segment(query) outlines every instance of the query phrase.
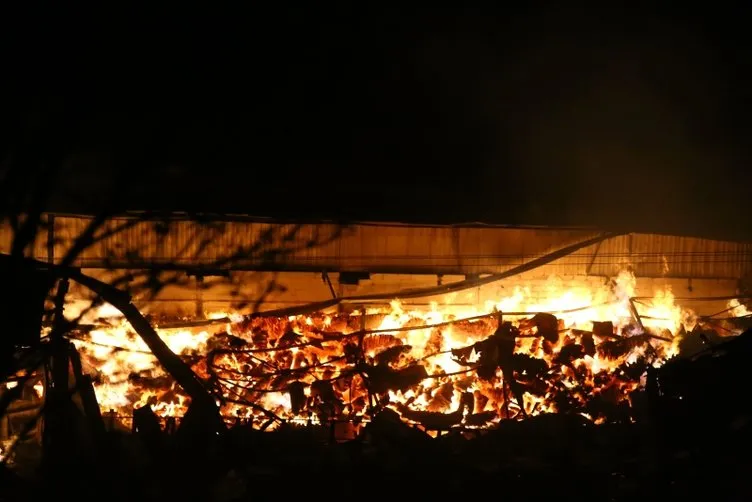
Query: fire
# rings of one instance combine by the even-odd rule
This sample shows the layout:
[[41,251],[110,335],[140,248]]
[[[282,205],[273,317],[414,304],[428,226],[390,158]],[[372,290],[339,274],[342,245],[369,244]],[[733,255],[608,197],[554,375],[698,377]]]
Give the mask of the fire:
[[[347,314],[314,314],[284,318],[246,318],[234,313],[214,313],[209,318],[229,320],[221,329],[157,329],[160,336],[174,352],[181,355],[213,391],[227,420],[246,420],[257,427],[273,427],[284,421],[366,420],[378,409],[391,408],[407,420],[429,429],[455,425],[484,427],[504,419],[554,412],[577,412],[599,424],[630,407],[630,394],[639,387],[645,368],[656,366],[675,354],[680,328],[691,329],[695,314],[677,305],[671,290],[658,290],[650,303],[634,304],[635,276],[625,271],[600,288],[566,286],[560,279],[550,278],[544,294],[535,298],[530,287],[516,287],[510,296],[472,308],[453,306],[449,297],[421,310],[394,300],[388,309],[367,308]],[[105,315],[108,326],[94,329],[76,341],[87,371],[95,376],[95,391],[102,410],[130,416],[134,408],[149,405],[160,416],[182,416],[191,402],[161,369],[147,347],[122,318]],[[509,347],[509,355],[501,354],[499,347]]]
[[[177,394],[171,397],[172,383],[165,388],[150,390],[138,381],[164,382],[169,380],[168,376],[156,362],[147,345],[132,329],[127,321],[121,318],[115,320],[109,327],[91,330],[85,340],[72,340],[82,355],[86,370],[98,378],[95,391],[99,403],[104,411],[114,410],[120,413],[125,413],[133,408],[150,404],[164,416],[175,416],[176,409],[185,410],[185,397]],[[210,335],[205,330],[197,333],[187,330],[161,330],[160,335],[173,352],[186,356],[204,352]]]
[[738,317],[745,317],[751,314],[747,308],[742,304],[740,303],[738,299],[733,299],[728,302],[728,308],[731,312],[733,316]]

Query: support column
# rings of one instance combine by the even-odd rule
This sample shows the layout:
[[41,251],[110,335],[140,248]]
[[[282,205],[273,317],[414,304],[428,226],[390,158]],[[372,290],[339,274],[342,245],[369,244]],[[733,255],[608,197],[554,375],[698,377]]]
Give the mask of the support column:
[[196,275],[195,298],[195,313],[197,319],[205,319],[204,307],[203,298],[203,293],[204,277],[201,275]]

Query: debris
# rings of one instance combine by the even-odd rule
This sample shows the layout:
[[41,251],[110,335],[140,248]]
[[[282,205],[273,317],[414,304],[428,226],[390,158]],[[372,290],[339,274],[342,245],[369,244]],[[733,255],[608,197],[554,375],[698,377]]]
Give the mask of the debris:
[[306,397],[304,391],[307,386],[305,383],[298,381],[291,383],[288,387],[288,392],[290,396],[291,408],[295,414],[299,414],[302,410],[305,405],[306,401]]
[[642,346],[649,344],[651,335],[647,333],[624,337],[614,340],[605,341],[598,345],[598,353],[604,358],[613,360],[625,355],[636,348]]
[[532,317],[532,321],[537,328],[537,334],[546,340],[553,343],[559,340],[559,321],[555,315],[547,313],[537,313]]
[[692,416],[695,423],[701,423],[706,427],[716,426],[725,427],[738,419],[736,402],[746,393],[746,378],[749,362],[752,358],[752,329],[738,336],[712,346],[688,357],[678,357],[671,360],[656,370],[652,371],[647,383],[647,391],[651,398],[656,419],[668,427],[671,422],[681,416]]
[[419,383],[429,376],[424,366],[418,364],[397,370],[392,369],[384,364],[374,365],[363,365],[359,368],[367,375],[372,392],[379,394],[389,391],[405,390]]
[[614,326],[612,321],[604,321],[606,322],[598,321],[593,321],[593,327],[592,331],[593,335],[597,336],[601,338],[612,338],[614,335]]
[[375,361],[377,365],[389,364],[398,360],[400,356],[410,351],[413,348],[409,345],[400,345],[396,346],[393,346],[382,351],[375,356]]
[[465,410],[473,410],[473,394],[464,392],[458,409],[450,413],[445,413],[426,411],[416,411],[412,410],[407,406],[401,403],[396,406],[402,416],[411,421],[420,423],[428,430],[443,431],[457,425],[462,421]]

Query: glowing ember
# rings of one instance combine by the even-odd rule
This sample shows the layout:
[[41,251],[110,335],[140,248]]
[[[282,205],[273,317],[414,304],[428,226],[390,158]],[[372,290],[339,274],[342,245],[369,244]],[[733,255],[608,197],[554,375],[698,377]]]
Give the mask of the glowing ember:
[[[657,366],[675,353],[680,327],[692,328],[694,315],[676,305],[671,291],[658,291],[653,301],[631,307],[636,278],[626,271],[602,288],[564,288],[561,281],[550,279],[544,301],[532,301],[530,288],[519,287],[508,297],[472,310],[434,303],[429,310],[412,310],[395,300],[386,312],[374,309],[350,314],[316,314],[286,318],[258,318],[246,320],[237,315],[218,313],[211,318],[232,320],[225,327],[209,331],[162,329],[157,331],[171,349],[182,356],[213,389],[227,419],[244,419],[256,426],[279,424],[279,419],[317,423],[335,419],[367,419],[374,410],[389,406],[408,420],[432,430],[457,425],[485,427],[500,420],[552,412],[577,412],[598,423],[623,416],[630,405],[630,393],[640,387],[640,379],[648,365]],[[93,330],[76,342],[88,371],[95,375],[95,390],[102,409],[128,416],[135,407],[150,405],[159,416],[181,416],[190,402],[158,365],[146,346],[123,319],[109,317],[112,326]]]

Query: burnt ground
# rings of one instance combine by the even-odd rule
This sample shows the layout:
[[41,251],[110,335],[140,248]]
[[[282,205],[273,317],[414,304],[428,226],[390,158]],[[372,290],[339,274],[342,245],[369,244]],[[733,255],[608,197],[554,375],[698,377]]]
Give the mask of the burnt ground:
[[567,499],[616,501],[637,499],[652,500],[705,494],[717,500],[748,500],[752,494],[751,460],[748,455],[752,426],[749,413],[739,413],[729,422],[707,426],[688,416],[676,423],[592,425],[576,416],[547,415],[520,422],[504,421],[498,429],[479,434],[448,433],[436,440],[386,416],[369,424],[357,440],[339,443],[330,441],[330,430],[320,427],[289,428],[273,432],[262,432],[238,426],[210,443],[173,436],[156,439],[134,434],[110,433],[98,458],[83,458],[80,451],[71,451],[69,461],[57,467],[58,477],[31,468],[39,449],[28,445],[17,452],[17,469],[23,477],[6,473],[0,500],[62,500],[69,497],[79,500],[201,500],[234,501],[356,499],[428,500],[443,497],[513,498],[517,500]]

